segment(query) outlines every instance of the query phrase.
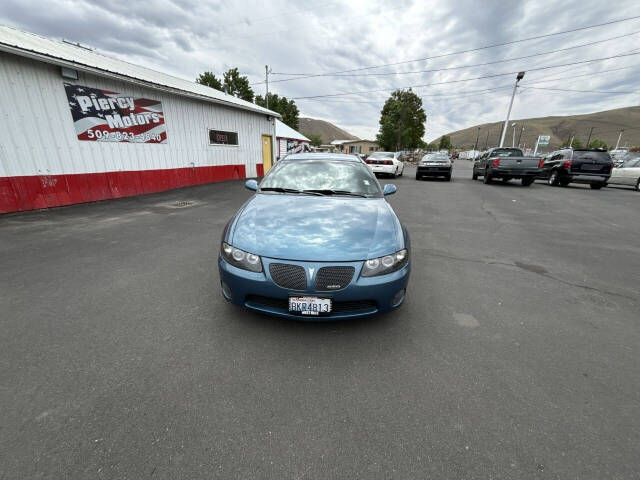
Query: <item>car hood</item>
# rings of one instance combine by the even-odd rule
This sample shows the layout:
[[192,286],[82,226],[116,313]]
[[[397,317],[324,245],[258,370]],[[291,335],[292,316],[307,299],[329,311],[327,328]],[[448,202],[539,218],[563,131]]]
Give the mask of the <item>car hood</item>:
[[384,198],[366,198],[295,195],[281,194],[255,194],[243,207],[232,221],[226,234],[226,241],[243,250],[263,256],[273,258],[307,261],[354,261],[381,256],[404,248],[404,239],[401,225],[391,207]]

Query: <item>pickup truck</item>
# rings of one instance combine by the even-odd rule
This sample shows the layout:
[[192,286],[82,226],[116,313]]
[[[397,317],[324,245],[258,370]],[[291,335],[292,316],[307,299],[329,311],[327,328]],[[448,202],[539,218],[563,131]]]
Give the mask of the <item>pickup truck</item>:
[[556,186],[566,186],[570,183],[588,183],[592,189],[599,189],[606,185],[612,173],[613,163],[611,156],[607,151],[599,149],[574,149],[568,148],[554,152],[547,156],[541,164],[540,177],[546,179],[549,185]]
[[507,182],[511,179],[521,179],[523,186],[530,186],[535,180],[540,173],[540,157],[525,157],[521,149],[517,148],[491,148],[474,161],[472,177],[475,181],[481,175],[485,184],[490,184],[495,179],[500,178],[503,182]]

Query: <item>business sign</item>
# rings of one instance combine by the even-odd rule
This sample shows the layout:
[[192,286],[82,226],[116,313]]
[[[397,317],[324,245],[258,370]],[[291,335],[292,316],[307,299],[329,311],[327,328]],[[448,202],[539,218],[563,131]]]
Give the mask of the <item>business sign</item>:
[[538,146],[548,146],[551,138],[549,135],[540,135],[538,138]]
[[161,101],[120,94],[115,92],[83,86],[64,83],[64,85],[78,140],[110,142],[149,143],[167,143],[167,135]]

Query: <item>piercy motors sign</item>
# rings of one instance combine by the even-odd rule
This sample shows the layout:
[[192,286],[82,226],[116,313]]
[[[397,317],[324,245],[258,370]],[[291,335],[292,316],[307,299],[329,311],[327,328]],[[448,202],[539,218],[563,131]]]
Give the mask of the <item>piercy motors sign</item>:
[[167,143],[167,135],[161,101],[125,95],[110,91],[66,83],[64,85],[78,140],[139,143]]

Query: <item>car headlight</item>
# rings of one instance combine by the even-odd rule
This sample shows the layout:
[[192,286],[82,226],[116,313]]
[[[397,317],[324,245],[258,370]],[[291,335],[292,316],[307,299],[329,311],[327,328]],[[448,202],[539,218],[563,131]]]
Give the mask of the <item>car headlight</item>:
[[243,251],[230,245],[225,242],[222,242],[221,249],[221,255],[227,262],[239,268],[255,272],[262,272],[262,265],[261,258],[257,255]]
[[400,251],[381,257],[370,259],[365,261],[362,269],[361,276],[366,277],[376,276],[390,273],[400,269],[408,263],[408,252],[405,248]]

